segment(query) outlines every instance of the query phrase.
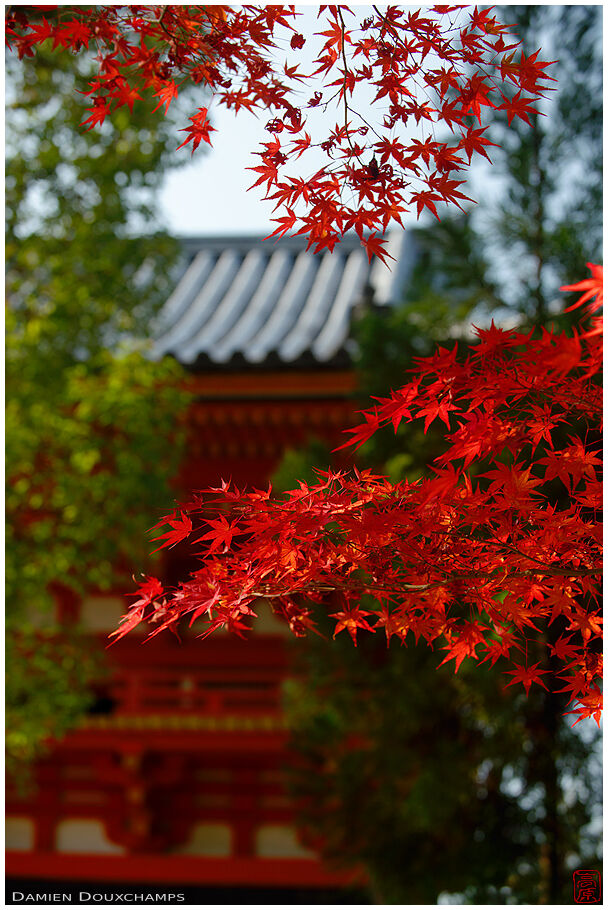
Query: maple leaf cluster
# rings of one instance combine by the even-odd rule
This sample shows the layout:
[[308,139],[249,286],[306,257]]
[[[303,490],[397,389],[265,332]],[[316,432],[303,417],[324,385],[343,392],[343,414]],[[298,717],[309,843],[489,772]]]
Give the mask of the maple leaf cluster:
[[[146,621],[174,630],[182,619],[206,621],[205,635],[224,625],[241,634],[259,599],[265,598],[298,636],[315,627],[314,610],[324,605],[336,621],[335,633],[383,630],[387,639],[438,641],[458,668],[465,658],[513,664],[509,685],[544,685],[548,670],[527,654],[529,642],[544,645],[579,717],[600,716],[600,491],[597,434],[601,413],[601,322],[594,316],[591,326],[569,336],[543,330],[538,336],[495,328],[479,332],[464,361],[448,349],[418,363],[416,378],[366,412],[348,444],[359,445],[384,426],[422,418],[425,432],[437,419],[446,426],[447,449],[423,480],[396,484],[370,472],[320,472],[318,481],[275,499],[270,491],[241,491],[229,483],[199,492],[158,523],[160,549],[186,540],[199,548],[200,567],[176,589],[166,590],[157,579],[145,579],[115,638]],[[409,210],[437,212],[439,202],[462,206],[462,174],[476,155],[488,156],[483,118],[494,109],[526,121],[551,80],[537,52],[526,57],[508,31],[487,9],[437,5],[418,12],[392,5],[357,22],[357,13],[345,6],[320,6],[320,45],[310,73],[298,70],[305,39],[298,31],[294,6],[116,6],[12,7],[7,17],[7,43],[23,58],[45,42],[73,51],[97,50],[98,73],[84,92],[93,102],[83,125],[93,129],[113,110],[149,96],[166,111],[186,84],[205,86],[216,104],[270,114],[254,185],[263,187],[278,211],[275,235],[304,234],[315,251],[332,249],[345,233],[354,229],[370,257],[386,258],[382,235]],[[183,145],[212,142],[208,107],[192,114]],[[328,136],[312,138],[311,111],[332,105],[337,109],[337,123]],[[592,265],[592,278],[568,288],[584,292],[577,305],[598,309],[601,269]],[[326,153],[326,165],[307,178],[292,172],[314,147]],[[355,101],[359,87],[371,85],[374,96],[363,117]],[[437,138],[439,127],[449,134],[447,142]]]
[[[423,479],[395,484],[369,471],[319,472],[318,482],[273,498],[271,489],[246,491],[227,483],[199,492],[156,525],[171,529],[157,538],[163,548],[188,539],[201,563],[188,580],[168,591],[155,579],[147,579],[138,591],[138,598],[113,636],[120,637],[144,619],[158,624],[152,636],[184,619],[204,621],[203,638],[221,626],[241,634],[263,598],[298,636],[315,629],[315,609],[327,609],[336,621],[334,636],[345,630],[356,644],[358,631],[383,632],[387,640],[438,642],[458,670],[465,657],[493,665],[500,659],[512,664],[510,684],[547,686],[543,678],[549,671],[533,658],[539,646],[559,669],[556,684],[569,694],[579,718],[600,716],[601,624],[599,605],[601,578],[601,491],[597,437],[602,413],[600,324],[596,322],[569,335],[542,329],[538,335],[497,328],[482,329],[462,360],[455,350],[439,349],[433,357],[418,360],[415,378],[364,413],[364,422],[349,433],[357,446],[387,424],[396,429],[402,421],[424,420],[425,431],[436,419],[446,424],[446,449]],[[601,269],[593,266],[593,278],[568,289],[585,291],[580,302],[595,310],[601,293]]]
[[[415,12],[395,5],[373,11],[359,22],[359,13],[344,6],[319,6],[322,25],[314,37],[319,41],[311,72],[302,71],[302,49],[308,40],[297,31],[298,13],[294,6],[87,6],[12,7],[7,18],[7,42],[22,58],[47,41],[73,52],[96,49],[99,72],[84,91],[93,103],[83,124],[90,129],[102,123],[110,111],[150,95],[165,111],[188,83],[206,87],[215,103],[237,112],[242,109],[268,115],[269,141],[262,143],[254,186],[263,186],[275,206],[277,227],[272,236],[291,232],[307,236],[315,250],[332,249],[345,233],[354,229],[370,257],[386,257],[382,235],[408,211],[437,213],[437,203],[460,204],[468,198],[462,191],[462,174],[476,155],[489,156],[483,118],[493,110],[505,110],[510,123],[516,117],[527,121],[552,78],[536,52],[526,57],[519,49],[519,43],[488,9],[454,6],[433,6]],[[191,117],[183,144],[211,143],[208,107],[201,107]],[[315,136],[309,121],[314,108],[336,108],[336,124],[328,135]],[[312,148],[325,152],[325,166],[305,178],[293,170],[303,166]],[[371,87],[373,99],[357,103],[361,86]],[[447,141],[437,139],[440,127],[447,133]]]

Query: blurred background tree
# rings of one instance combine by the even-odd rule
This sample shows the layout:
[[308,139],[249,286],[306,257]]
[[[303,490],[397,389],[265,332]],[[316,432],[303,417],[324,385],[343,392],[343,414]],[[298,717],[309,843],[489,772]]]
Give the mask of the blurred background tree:
[[[373,896],[383,903],[436,903],[441,893],[455,894],[462,903],[571,903],[571,869],[598,867],[599,736],[591,728],[571,730],[563,698],[533,686],[528,697],[509,688],[498,667],[463,665],[456,677],[452,665],[436,669],[444,656],[409,641],[405,649],[368,634],[362,636],[356,652],[346,635],[328,641],[315,637],[293,650],[298,676],[286,687],[286,704],[296,760],[291,772],[293,791],[300,800],[303,838],[337,863],[363,866],[369,874]],[[602,136],[600,12],[597,7],[530,7],[503,7],[502,15],[524,41],[526,55],[539,48],[558,62],[552,70],[558,85],[531,129],[522,124],[498,124],[489,137],[504,148],[491,149],[492,182],[478,176],[478,205],[471,213],[413,232],[418,251],[417,264],[403,307],[368,309],[357,323],[359,387],[364,400],[399,386],[415,357],[430,355],[437,343],[451,347],[481,320],[569,328],[560,285],[581,279],[586,261],[600,261]],[[360,451],[360,459],[394,478],[417,478],[440,450],[441,436],[402,424],[397,434],[377,434]],[[289,453],[274,479],[276,488],[287,489],[295,479],[310,479],[310,464],[328,464],[313,441],[309,451]],[[560,633],[557,621],[548,633],[555,639]]]
[[182,436],[178,417],[187,400],[180,388],[182,373],[174,362],[152,363],[144,352],[156,312],[171,290],[180,247],[160,227],[157,193],[168,168],[177,165],[175,119],[135,103],[132,114],[121,109],[103,126],[87,133],[80,124],[83,107],[78,92],[85,88],[90,60],[50,51],[20,61],[7,57],[6,170],[6,396],[7,743],[9,771],[20,771],[39,754],[49,736],[59,736],[77,721],[91,700],[90,684],[103,667],[76,630],[61,625],[53,608],[58,593],[65,597],[131,584],[126,567],[145,564],[148,558],[144,532],[172,496],[169,483],[179,464]]
[[[506,678],[486,667],[463,665],[456,676],[451,665],[437,668],[444,656],[425,645],[387,646],[382,637],[362,634],[357,650],[345,639],[315,641],[293,655],[303,674],[285,687],[295,760],[289,772],[293,791],[300,802],[300,828],[304,844],[319,850],[337,866],[362,866],[369,874],[372,896],[377,903],[434,904],[442,894],[458,895],[463,903],[565,903],[571,901],[571,869],[597,867],[597,845],[584,827],[589,823],[599,759],[565,722],[551,743],[551,760],[557,762],[562,788],[559,807],[562,874],[557,902],[548,890],[546,801],[537,745],[545,735],[543,698],[531,689],[530,696],[503,689]],[[331,636],[329,621],[320,627]]]
[[[559,286],[579,280],[587,261],[602,261],[603,104],[602,89],[602,19],[598,6],[527,6],[497,7],[503,18],[524,41],[524,53],[531,56],[541,45],[546,58],[556,61],[550,72],[557,81],[545,101],[537,105],[539,114],[530,116],[532,130],[521,120],[497,122],[490,132],[490,138],[501,147],[490,149],[492,181],[485,181],[489,164],[481,171],[474,193],[483,203],[471,212],[478,248],[484,250],[506,306],[528,317],[530,324],[544,324],[563,308],[563,298]],[[494,318],[505,313],[494,310]]]

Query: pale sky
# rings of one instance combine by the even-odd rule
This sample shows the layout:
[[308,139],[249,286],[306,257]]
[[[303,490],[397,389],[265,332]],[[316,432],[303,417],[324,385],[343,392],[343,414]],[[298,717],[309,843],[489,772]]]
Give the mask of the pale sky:
[[[255,182],[257,175],[245,169],[261,162],[253,153],[258,150],[260,142],[269,140],[272,135],[263,128],[272,116],[260,113],[257,118],[245,110],[236,115],[211,101],[200,102],[207,104],[211,121],[217,131],[211,134],[213,148],[200,146],[193,158],[188,148],[182,149],[185,166],[168,177],[161,199],[168,230],[178,235],[243,234],[269,234],[276,227],[271,223],[272,203],[262,202],[263,192],[261,186],[247,193],[247,188]],[[324,39],[314,37],[314,33],[327,27],[324,20],[317,20],[318,4],[297,4],[297,11],[302,14],[297,26],[308,42],[298,54],[298,68],[307,72]],[[305,111],[314,140],[323,133],[323,139],[342,117],[340,108],[330,108],[325,115],[318,109]],[[311,175],[328,161],[323,153],[315,150],[307,153],[305,169]],[[364,87],[357,103],[367,112],[373,96],[372,91]],[[370,6],[353,6],[352,8],[358,22],[372,11]],[[303,104],[310,98],[314,90],[307,86],[302,95]],[[285,50],[289,52],[290,66],[295,61],[286,39]]]
[[253,154],[260,142],[268,139],[269,135],[264,129],[264,122],[244,112],[237,117],[229,111],[211,106],[212,121],[217,131],[211,134],[213,149],[199,147],[192,157],[189,149],[183,149],[186,166],[169,175],[160,198],[168,229],[178,235],[245,234],[268,234],[273,230],[270,219],[272,206],[262,200],[261,187],[247,192],[247,187],[255,182],[256,176],[245,168],[258,164]]
[[[212,148],[200,146],[193,156],[187,147],[182,150],[187,165],[169,176],[161,198],[169,230],[179,235],[239,234],[248,233],[267,235],[275,228],[271,220],[273,204],[262,201],[264,193],[262,186],[247,192],[247,188],[255,182],[257,175],[245,169],[261,163],[254,154],[261,142],[271,140],[271,135],[264,127],[272,115],[260,113],[255,116],[244,110],[237,115],[211,101],[207,103],[211,121],[217,131],[211,134]],[[307,71],[313,58],[312,52],[324,39],[314,38],[314,33],[327,27],[317,19],[318,4],[298,4],[297,9],[301,16],[297,26],[308,41],[298,53],[300,70]],[[310,155],[311,174],[326,162],[325,154],[312,151]],[[337,114],[327,113],[325,131],[329,132],[335,123]],[[358,16],[365,16],[370,7],[355,7]],[[304,102],[314,93],[308,86],[302,97]]]
[[[180,150],[185,165],[168,176],[160,199],[167,229],[176,236],[255,234],[266,236],[277,226],[271,222],[273,203],[263,201],[263,187],[248,190],[258,176],[246,168],[258,165],[260,159],[254,155],[263,141],[269,141],[272,134],[264,129],[271,115],[260,111],[256,116],[242,109],[237,115],[207,98],[203,98],[194,105],[205,104],[209,109],[210,120],[216,131],[211,134],[212,148],[202,143],[192,156],[189,145]],[[304,48],[295,52],[289,48],[288,37],[283,38],[283,47],[279,52],[280,66],[288,57],[290,66],[297,61],[299,70],[306,72],[313,70],[312,62],[325,39],[313,35],[326,28],[325,17],[317,18],[318,4],[303,3],[295,5],[300,16],[297,27],[307,39]],[[344,122],[341,106],[331,106],[325,115],[320,108],[311,109],[304,107],[316,88],[308,84],[303,91],[301,98],[313,142],[326,137],[337,122]],[[377,112],[372,121],[381,120],[382,104],[372,104],[374,90],[367,86],[358,86],[356,99],[351,100],[352,107],[370,117],[372,109]],[[493,190],[484,175],[485,169],[481,160],[470,171],[471,185],[468,192],[476,198]],[[326,164],[327,158],[321,151],[312,149],[303,156],[301,176],[309,176]],[[372,12],[371,6],[351,6],[354,15],[351,22],[360,21]],[[418,222],[414,214],[403,217],[404,226],[413,228]],[[184,139],[183,133],[176,133],[176,145]],[[187,127],[189,111],[185,111],[183,126]],[[290,176],[295,172],[290,164]]]

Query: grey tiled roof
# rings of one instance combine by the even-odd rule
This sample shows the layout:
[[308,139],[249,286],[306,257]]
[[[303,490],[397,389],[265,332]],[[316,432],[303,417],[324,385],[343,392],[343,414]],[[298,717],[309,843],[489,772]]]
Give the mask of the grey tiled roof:
[[214,366],[332,364],[347,360],[347,343],[352,312],[372,287],[374,304],[382,305],[398,302],[412,263],[411,235],[400,231],[389,234],[388,250],[395,258],[390,270],[375,258],[369,265],[365,251],[356,236],[346,238],[330,253],[315,254],[305,249],[307,242],[297,237],[263,241],[258,237],[224,237],[190,238],[183,242],[187,266],[160,314],[153,356],[171,355],[192,369]]

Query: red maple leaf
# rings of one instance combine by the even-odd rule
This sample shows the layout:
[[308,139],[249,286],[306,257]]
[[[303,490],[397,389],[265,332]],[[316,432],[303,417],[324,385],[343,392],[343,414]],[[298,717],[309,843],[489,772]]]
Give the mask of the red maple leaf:
[[153,552],[157,552],[166,547],[172,547],[187,537],[192,532],[192,522],[187,514],[182,513],[178,518],[170,519],[165,523],[170,525],[173,530],[152,539],[156,541],[162,540],[165,542]]
[[336,451],[353,446],[357,449],[372,436],[378,430],[380,423],[377,412],[364,412],[365,423],[351,429],[344,430],[343,432],[351,434],[351,438],[345,443],[337,448]]
[[578,700],[579,704],[566,714],[578,714],[579,716],[572,726],[589,717],[593,717],[599,728],[603,705],[603,697],[601,692],[596,686],[589,694],[578,696]]
[[592,301],[587,308],[588,312],[594,312],[603,306],[603,266],[587,263],[587,267],[591,270],[592,274],[591,278],[583,280],[574,284],[562,286],[559,290],[566,291],[583,291],[578,300],[564,311],[568,312],[581,306],[588,301]]
[[208,523],[212,530],[198,538],[198,540],[213,540],[207,552],[213,552],[223,546],[223,552],[227,551],[230,547],[232,540],[238,526],[238,522],[236,521],[229,523],[223,515],[220,515],[218,519],[208,519]]
[[189,118],[192,125],[180,131],[189,133],[187,139],[176,148],[179,149],[191,142],[193,143],[192,152],[196,150],[202,140],[211,146],[210,132],[215,130],[210,124],[207,118],[207,107],[201,107],[196,114]]
[[[533,475],[531,467],[525,467],[520,462],[511,466],[503,464],[498,464],[495,470],[486,472],[483,476],[493,480],[488,491],[495,496],[503,496],[507,500],[506,505],[524,504],[530,502],[532,491],[544,481]],[[534,496],[541,496],[537,492]]]
[[528,696],[530,687],[533,683],[537,683],[547,690],[547,687],[540,677],[550,671],[546,669],[538,669],[540,662],[528,667],[519,665],[515,665],[516,669],[505,672],[514,677],[504,688],[506,688],[519,682],[523,684]]
[[461,634],[453,641],[444,648],[448,653],[439,666],[441,666],[450,660],[455,658],[455,673],[458,671],[463,660],[467,657],[476,657],[476,648],[485,640],[483,635],[477,625],[472,623],[466,623],[458,630]]
[[504,102],[496,109],[506,111],[509,125],[510,125],[516,116],[531,125],[528,114],[538,114],[537,110],[531,106],[530,99],[522,95],[520,90],[514,97],[510,99],[503,95]]
[[160,99],[159,104],[152,110],[154,111],[158,110],[161,106],[165,105],[165,114],[167,113],[170,105],[173,100],[178,97],[178,89],[176,83],[169,81],[162,84],[158,90],[153,94]]
[[91,113],[89,117],[82,121],[81,126],[88,124],[87,131],[92,129],[99,124],[103,123],[110,110],[109,102],[104,98],[99,97],[95,99],[94,106],[86,112]]
[[573,636],[564,637],[562,636],[553,644],[549,643],[548,647],[552,655],[563,661],[571,658],[575,658],[578,656],[579,650],[576,646],[569,644]]
[[145,607],[164,594],[163,584],[153,576],[146,576],[140,584],[135,594],[127,596],[135,596],[139,595],[139,599],[135,603],[131,604],[131,609],[141,606]]
[[450,425],[448,412],[456,410],[457,406],[451,401],[449,397],[445,396],[440,399],[433,400],[423,407],[419,409],[417,417],[425,416],[424,431],[426,433],[431,423],[438,418],[444,422],[449,429]]
[[394,259],[395,258],[385,250],[386,241],[381,237],[374,233],[362,239],[361,244],[365,249],[370,263],[374,255],[383,262],[386,263],[387,259]]
[[373,632],[374,630],[362,616],[371,615],[369,611],[362,610],[358,608],[352,608],[333,614],[329,614],[331,618],[335,618],[337,621],[333,637],[335,638],[339,632],[347,629],[355,645],[357,645],[357,630],[361,628],[367,631]]
[[571,630],[580,632],[584,642],[587,643],[591,637],[601,637],[602,633],[602,625],[603,621],[602,617],[594,613],[589,613],[579,609],[571,615],[571,623],[567,628]]
[[66,23],[55,29],[54,36],[54,48],[58,46],[68,47],[74,50],[79,50],[83,47],[87,48],[93,36],[92,28],[76,19]]
[[122,638],[142,621],[147,607],[155,601],[155,599],[163,595],[164,591],[162,583],[154,577],[144,577],[144,579],[140,584],[136,593],[128,596],[135,596],[140,595],[138,600],[130,606],[129,610],[122,618],[120,624],[117,629],[110,633],[109,637],[118,640]]

